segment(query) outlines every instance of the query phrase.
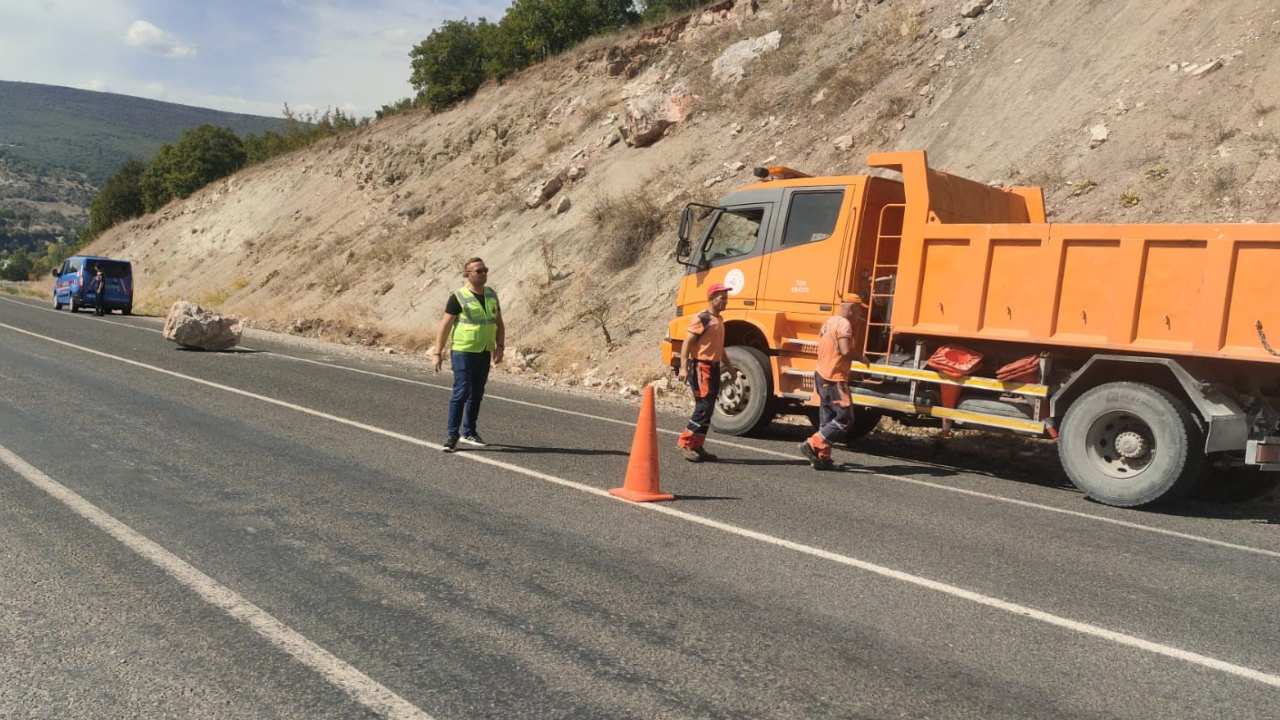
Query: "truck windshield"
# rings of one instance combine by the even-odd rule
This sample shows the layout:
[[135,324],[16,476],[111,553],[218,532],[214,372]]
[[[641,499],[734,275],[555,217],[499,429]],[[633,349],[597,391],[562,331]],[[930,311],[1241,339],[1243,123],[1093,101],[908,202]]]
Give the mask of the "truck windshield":
[[703,259],[708,262],[750,254],[756,246],[760,229],[764,216],[764,210],[760,208],[729,208],[723,210],[718,216],[704,246]]

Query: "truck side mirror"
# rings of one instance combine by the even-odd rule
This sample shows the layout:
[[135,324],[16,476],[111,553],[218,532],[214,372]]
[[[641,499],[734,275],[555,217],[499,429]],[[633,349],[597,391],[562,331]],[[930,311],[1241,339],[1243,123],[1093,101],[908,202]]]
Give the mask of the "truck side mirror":
[[692,209],[687,205],[681,212],[677,236],[680,241],[680,245],[686,247],[690,244],[688,235],[692,220]]
[[51,269],[50,274],[55,278],[59,277],[60,273],[60,267],[55,267]]

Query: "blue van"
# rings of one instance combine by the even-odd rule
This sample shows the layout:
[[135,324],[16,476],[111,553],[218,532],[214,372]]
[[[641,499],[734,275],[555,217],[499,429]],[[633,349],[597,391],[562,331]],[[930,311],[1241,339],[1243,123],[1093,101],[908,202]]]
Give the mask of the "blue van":
[[133,302],[133,283],[131,262],[102,257],[77,255],[66,259],[60,267],[53,270],[54,281],[53,300],[55,309],[61,309],[65,304],[72,313],[79,309],[95,307],[97,301],[96,294],[91,286],[96,270],[101,268],[106,279],[105,306],[108,311],[117,309],[126,315],[131,314]]

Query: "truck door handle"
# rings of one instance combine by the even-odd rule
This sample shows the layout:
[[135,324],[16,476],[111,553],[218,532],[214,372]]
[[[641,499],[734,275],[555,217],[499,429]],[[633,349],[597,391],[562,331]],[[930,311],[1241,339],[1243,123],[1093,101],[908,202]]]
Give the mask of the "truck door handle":
[[753,306],[755,305],[755,301],[753,300],[744,300],[743,302],[744,306]]
[[832,306],[824,304],[819,306],[819,310],[822,311],[828,311],[832,310]]

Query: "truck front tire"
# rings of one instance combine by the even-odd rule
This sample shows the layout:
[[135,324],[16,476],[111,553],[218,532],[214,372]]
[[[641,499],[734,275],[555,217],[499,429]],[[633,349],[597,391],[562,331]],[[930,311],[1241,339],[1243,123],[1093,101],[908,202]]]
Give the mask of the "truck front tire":
[[1171,393],[1155,386],[1133,382],[1113,382],[1088,390],[1069,406],[1062,423],[1058,444],[1061,463],[1071,481],[1096,501],[1119,507],[1136,507],[1181,498],[1197,483],[1205,458],[1202,435],[1185,404]]
[[733,373],[722,373],[720,393],[712,420],[712,429],[719,433],[736,436],[745,435],[762,430],[770,424],[775,414],[772,387],[772,374],[768,356],[756,348],[745,346],[728,346],[726,350],[727,359],[734,369]]

